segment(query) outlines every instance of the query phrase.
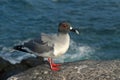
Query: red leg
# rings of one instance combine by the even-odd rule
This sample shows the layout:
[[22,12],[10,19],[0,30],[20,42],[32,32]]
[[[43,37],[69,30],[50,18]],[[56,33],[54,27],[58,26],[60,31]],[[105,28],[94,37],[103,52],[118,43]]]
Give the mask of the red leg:
[[60,66],[60,64],[55,64],[50,57],[49,59],[48,57],[48,63],[49,61],[51,70],[56,71],[60,70],[58,66]]

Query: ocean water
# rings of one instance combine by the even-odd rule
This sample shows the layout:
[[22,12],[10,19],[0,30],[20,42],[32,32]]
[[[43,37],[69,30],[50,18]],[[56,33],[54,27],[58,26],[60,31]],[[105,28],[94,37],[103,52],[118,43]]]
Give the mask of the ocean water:
[[67,21],[71,23],[73,27],[78,28],[80,32],[80,36],[73,33],[70,33],[71,38],[71,42],[70,47],[66,54],[57,59],[55,59],[57,63],[58,62],[68,62],[82,60],[113,60],[120,59],[120,0],[68,0],[0,0],[0,56],[14,64],[19,62],[23,59],[30,57],[37,57],[34,55],[32,55],[28,53],[18,52],[20,51],[15,51],[11,48],[15,45],[21,43],[23,41],[37,37],[39,37],[41,32],[44,32],[49,34],[52,33],[56,33],[58,28],[57,26],[59,22],[63,21]]

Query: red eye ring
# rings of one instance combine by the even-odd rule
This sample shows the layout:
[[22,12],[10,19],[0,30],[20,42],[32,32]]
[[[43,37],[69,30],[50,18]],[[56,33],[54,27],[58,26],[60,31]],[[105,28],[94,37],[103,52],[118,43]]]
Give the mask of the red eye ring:
[[63,25],[64,28],[67,28],[65,27],[67,26]]
[[65,24],[63,24],[63,27],[66,28],[68,26]]

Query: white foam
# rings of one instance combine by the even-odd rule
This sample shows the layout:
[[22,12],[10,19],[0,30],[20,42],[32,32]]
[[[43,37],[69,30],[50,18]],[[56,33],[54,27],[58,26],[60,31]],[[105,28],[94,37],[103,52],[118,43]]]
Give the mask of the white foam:
[[37,57],[33,54],[25,53],[24,52],[16,51],[11,48],[3,47],[0,53],[0,56],[4,59],[8,61],[13,64],[20,63],[21,61],[21,60],[31,57]]

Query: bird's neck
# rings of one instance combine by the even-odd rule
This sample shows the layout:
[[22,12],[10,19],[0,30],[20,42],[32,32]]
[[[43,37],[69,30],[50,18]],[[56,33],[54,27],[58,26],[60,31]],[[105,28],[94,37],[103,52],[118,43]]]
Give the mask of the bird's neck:
[[68,33],[64,34],[66,33],[58,33],[59,40],[60,38],[62,42],[63,41],[64,43],[64,41],[67,42],[68,41],[69,42],[70,41],[70,37]]
[[58,36],[65,36],[63,37],[68,36],[70,35],[68,33],[64,33],[60,32],[59,31]]

